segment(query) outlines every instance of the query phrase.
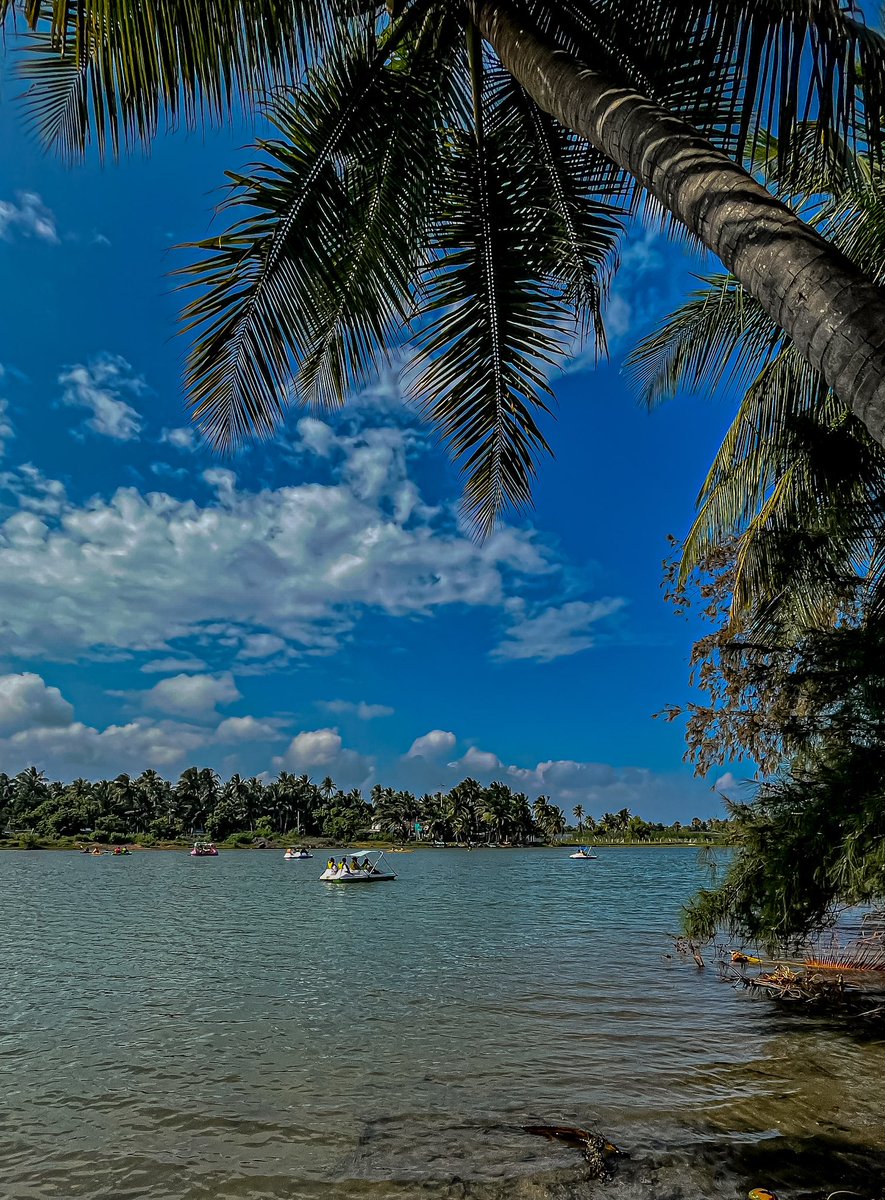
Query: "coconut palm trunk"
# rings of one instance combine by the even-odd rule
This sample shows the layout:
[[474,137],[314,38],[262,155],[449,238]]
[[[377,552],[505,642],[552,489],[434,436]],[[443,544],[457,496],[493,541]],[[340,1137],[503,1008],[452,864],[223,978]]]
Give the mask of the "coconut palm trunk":
[[683,122],[641,94],[617,84],[563,52],[524,23],[504,0],[473,0],[473,20],[504,65],[542,109],[589,142],[638,181],[707,248],[714,253],[792,339],[798,349],[879,442],[885,445],[885,294],[839,252],[761,186],[745,170]]

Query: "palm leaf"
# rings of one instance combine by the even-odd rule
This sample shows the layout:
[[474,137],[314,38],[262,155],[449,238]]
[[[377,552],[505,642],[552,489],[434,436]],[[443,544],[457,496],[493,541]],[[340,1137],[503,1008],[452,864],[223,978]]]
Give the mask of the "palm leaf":
[[[342,38],[373,5],[362,0],[341,0],[332,5],[316,0],[133,0],[125,4],[112,0],[28,0],[22,7],[32,35],[24,40],[20,71],[28,85],[29,118],[45,142],[70,158],[82,155],[92,139],[102,153],[154,137],[163,116],[170,125],[229,117],[234,109],[249,110],[257,98],[296,79],[304,65]],[[0,0],[0,22],[19,7],[14,0]],[[73,72],[80,76],[79,88],[74,85]]]
[[466,476],[464,510],[482,532],[488,532],[505,506],[529,504],[537,454],[550,451],[535,417],[550,410],[546,371],[565,350],[574,324],[562,287],[557,287],[550,270],[550,246],[557,219],[549,205],[551,176],[524,135],[523,114],[505,101],[492,76],[481,97],[479,134],[452,130],[447,181],[424,280],[425,297],[418,318],[423,324],[411,391],[440,431]]
[[[403,69],[389,70],[390,46],[377,47],[372,58],[357,38],[346,41],[287,98],[278,97],[269,114],[283,138],[259,143],[267,157],[246,175],[232,176],[235,188],[225,207],[247,207],[248,213],[223,235],[196,244],[207,255],[181,271],[198,294],[184,310],[184,329],[197,334],[188,364],[186,382],[195,416],[213,442],[224,448],[254,433],[269,434],[285,410],[292,384],[293,365],[308,362],[307,385],[339,391],[346,375],[368,370],[374,344],[384,344],[408,305],[407,267],[420,231],[397,225],[373,275],[348,309],[354,320],[346,361],[332,351],[340,348],[345,312],[330,317],[330,297],[339,298],[342,266],[353,252],[353,234],[371,191],[344,169],[348,162],[372,162],[372,153],[392,127],[392,117],[405,95],[417,106],[419,95]],[[402,123],[401,137],[427,126],[414,114]],[[418,186],[398,191],[393,200],[423,195]],[[376,231],[373,248],[382,244]]]
[[433,202],[440,186],[443,161],[439,138],[465,108],[457,67],[464,48],[458,24],[452,20],[424,28],[418,37],[403,44],[391,69],[384,72],[373,95],[376,120],[366,134],[374,134],[377,144],[347,162],[345,177],[349,200],[349,230],[337,243],[342,253],[326,274],[333,286],[320,292],[310,314],[311,334],[300,364],[296,387],[306,401],[343,403],[348,391],[364,385],[377,368],[378,361],[400,342],[414,309],[413,286],[430,228]]
[[759,305],[731,275],[720,273],[702,278],[703,287],[693,292],[687,301],[664,319],[658,329],[641,340],[625,360],[625,369],[644,402],[651,408],[671,398],[682,388],[697,390],[703,387],[715,390],[726,381],[734,385],[747,384],[762,363],[775,352],[783,337]]

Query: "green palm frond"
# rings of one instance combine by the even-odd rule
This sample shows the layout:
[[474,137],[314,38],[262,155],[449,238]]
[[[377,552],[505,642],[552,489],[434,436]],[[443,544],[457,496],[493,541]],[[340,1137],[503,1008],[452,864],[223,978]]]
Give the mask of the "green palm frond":
[[[352,38],[309,74],[303,86],[286,98],[278,97],[269,113],[282,138],[259,144],[268,157],[246,175],[232,176],[235,188],[225,206],[248,211],[226,234],[196,244],[207,256],[181,270],[197,294],[184,310],[184,328],[196,335],[185,378],[195,414],[213,443],[225,448],[255,433],[268,434],[282,416],[293,384],[294,364],[305,367],[304,384],[316,395],[338,395],[348,381],[358,380],[409,314],[409,282],[423,231],[421,205],[426,201],[427,182],[359,169],[364,162],[378,171],[378,146],[386,142],[390,165],[433,161],[423,104],[437,102],[425,91],[426,71],[416,77],[401,63],[391,70],[389,45],[368,57],[364,43]],[[342,298],[342,276],[352,270],[355,254],[360,259],[361,277]],[[381,228],[380,217],[391,219],[388,229]]]
[[[646,94],[690,122],[733,156],[742,157],[766,128],[778,131],[777,153],[783,170],[789,161],[801,166],[796,132],[810,118],[844,141],[881,147],[885,128],[885,41],[839,0],[630,0],[513,0],[523,16],[577,57]],[[0,0],[0,19],[20,10],[35,35],[24,44],[25,71],[33,88],[34,117],[45,136],[68,153],[81,153],[92,136],[100,146],[153,137],[163,114],[172,123],[225,115],[233,105],[249,107],[253,97],[294,81],[305,64],[314,64],[354,28],[381,28],[393,12],[398,19],[422,0],[335,0],[137,0]],[[469,7],[453,0],[437,0],[437,19],[465,19]],[[82,76],[79,91],[67,77],[73,64]],[[47,102],[51,119],[42,119]]]
[[638,343],[625,360],[625,369],[644,402],[651,408],[670,399],[681,389],[697,390],[704,386],[714,391],[726,380],[733,384],[746,384],[758,368],[759,362],[768,360],[784,338],[759,305],[731,275],[719,273],[702,278],[703,287],[693,292],[685,303],[667,316],[661,326]]
[[426,323],[420,338],[412,392],[444,437],[466,474],[465,507],[482,531],[488,531],[507,500],[519,506],[528,503],[536,453],[549,450],[533,413],[548,410],[543,360],[552,363],[563,348],[569,318],[567,308],[539,279],[543,251],[536,237],[527,245],[513,163],[507,161],[505,138],[491,134],[481,150],[471,134],[458,131],[452,137],[449,185],[433,243],[434,255],[426,276],[421,318]]
[[421,328],[411,390],[444,438],[466,476],[464,509],[482,532],[488,532],[505,505],[528,505],[537,455],[550,450],[536,418],[548,412],[551,394],[546,375],[574,338],[575,318],[570,296],[579,285],[597,322],[601,266],[611,258],[621,227],[615,215],[602,205],[572,218],[575,189],[581,185],[558,143],[526,137],[526,110],[511,103],[510,83],[494,73],[486,77],[478,132],[452,131],[447,181],[423,283],[424,299],[418,315]]
[[202,118],[228,118],[234,109],[248,109],[266,93],[290,82],[323,49],[333,45],[376,6],[361,0],[341,0],[333,5],[317,0],[134,0],[130,3],[108,0],[0,0],[0,22],[21,8],[32,34],[22,39],[20,72],[26,83],[29,118],[44,142],[69,157],[80,156],[93,140],[101,153],[152,139],[164,118],[168,124],[194,124]]
[[[784,621],[796,628],[821,628],[849,611],[885,561],[883,510],[885,455],[756,304],[730,276],[717,275],[632,352],[628,366],[646,401],[652,404],[683,387],[716,389],[725,384],[746,389],[700,493],[697,516],[682,550],[680,582],[706,563],[717,548],[736,541],[732,612],[733,627],[769,631]],[[773,139],[759,149],[754,165],[775,184],[793,191],[809,219],[870,275],[882,277],[885,228],[881,167],[869,156],[848,155],[845,144],[830,145],[831,161],[821,168],[814,159],[821,131],[810,123],[801,130],[807,153],[803,170],[782,176]],[[836,179],[834,194],[825,190]]]
[[765,128],[778,131],[781,171],[796,162],[794,132],[804,121],[815,120],[846,140],[853,140],[856,129],[864,127],[872,145],[882,145],[885,90],[885,42],[880,34],[857,18],[852,7],[835,0],[742,0],[655,0],[626,4],[619,0],[566,0],[553,6],[542,0],[522,0],[535,21],[588,63],[603,61],[609,70],[620,69],[623,81],[679,114],[735,157],[742,158]]
[[195,295],[185,311],[185,328],[197,335],[186,376],[196,417],[220,447],[273,429],[289,399],[337,403],[369,377],[382,355],[414,334],[418,350],[410,372],[411,392],[438,428],[467,473],[467,512],[487,532],[505,506],[527,504],[537,456],[549,450],[535,418],[549,407],[548,372],[582,328],[603,341],[601,306],[622,223],[618,211],[591,195],[601,167],[597,154],[536,112],[501,71],[483,69],[482,136],[472,124],[463,31],[458,21],[417,23],[412,8],[402,20],[410,23],[392,53],[389,36],[370,68],[356,38],[309,72],[303,85],[269,110],[282,137],[262,144],[266,160],[237,178],[229,204],[247,212],[228,232],[198,244],[202,257],[183,272]]
[[564,301],[575,310],[581,335],[591,334],[599,353],[605,353],[606,342],[602,311],[610,277],[617,266],[613,250],[623,229],[623,214],[618,208],[597,198],[610,190],[603,181],[606,165],[594,149],[561,126],[532,102],[522,88],[506,72],[498,71],[493,73],[492,86],[498,93],[497,105],[511,105],[522,114],[525,138],[533,144],[533,155],[543,170],[537,184],[547,192],[541,199],[551,218],[548,271],[563,289]]
[[373,125],[366,132],[377,139],[376,145],[348,158],[344,172],[350,222],[332,249],[338,252],[325,275],[332,285],[321,289],[309,315],[311,340],[304,346],[295,385],[304,402],[343,403],[348,391],[365,385],[383,357],[402,340],[414,310],[413,283],[421,262],[432,217],[432,205],[440,186],[444,159],[440,145],[441,131],[451,125],[466,103],[456,68],[464,50],[458,23],[452,20],[424,28],[418,38],[402,47],[394,64],[379,77]]

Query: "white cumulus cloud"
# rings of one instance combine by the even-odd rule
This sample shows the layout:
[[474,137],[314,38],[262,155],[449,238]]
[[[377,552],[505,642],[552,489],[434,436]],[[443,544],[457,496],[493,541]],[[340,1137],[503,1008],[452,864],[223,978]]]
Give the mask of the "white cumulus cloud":
[[169,713],[197,717],[213,713],[216,707],[230,704],[240,699],[241,695],[231,675],[227,673],[216,675],[191,675],[182,673],[160,681],[140,697],[145,707]]
[[193,760],[193,756],[211,743],[211,731],[181,722],[142,718],[123,725],[113,724],[101,730],[77,720],[64,726],[35,728],[18,732],[0,741],[0,756],[8,773],[13,774],[30,765],[37,765],[51,777],[69,779],[80,774],[90,778],[111,778],[123,771],[137,775],[148,765],[161,771],[181,768]]
[[[370,430],[353,438],[337,469],[338,481],[246,491],[237,487],[233,473],[219,469],[207,473],[214,491],[204,503],[128,487],[75,504],[60,483],[44,479],[33,467],[7,473],[0,481],[17,495],[21,511],[0,522],[0,641],[10,653],[72,661],[112,651],[171,653],[177,640],[190,639],[230,650],[229,663],[240,653],[261,669],[274,669],[289,654],[333,654],[349,636],[363,612],[412,617],[430,616],[448,606],[501,608],[515,579],[546,579],[558,569],[536,533],[504,527],[480,546],[458,528],[449,516],[421,504],[407,475],[401,431],[387,431],[379,449]],[[352,463],[352,451],[375,446],[379,458]]]
[[456,744],[456,738],[453,732],[435,729],[415,739],[405,757],[412,758],[420,757],[432,759],[451,753]]
[[140,397],[150,391],[143,379],[134,373],[130,364],[118,355],[103,353],[92,358],[85,364],[76,364],[63,370],[58,380],[63,389],[61,402],[67,406],[87,409],[92,413],[85,425],[94,432],[118,441],[129,441],[137,438],[142,428],[142,417],[126,400]]
[[73,707],[62,695],[58,688],[47,685],[41,676],[33,673],[0,675],[0,736],[40,728],[56,728],[68,725],[73,721]]
[[305,773],[318,772],[330,775],[339,786],[365,786],[373,769],[373,761],[351,749],[344,747],[342,738],[336,727],[301,731],[293,737],[283,754],[273,759],[273,764],[276,768]]
[[460,760],[450,765],[460,772],[475,775],[482,775],[500,770],[503,765],[496,753],[489,751],[484,751],[472,745]]
[[281,735],[278,728],[272,721],[260,720],[252,716],[231,717],[221,721],[216,730],[216,737],[219,742],[234,743],[275,740]]

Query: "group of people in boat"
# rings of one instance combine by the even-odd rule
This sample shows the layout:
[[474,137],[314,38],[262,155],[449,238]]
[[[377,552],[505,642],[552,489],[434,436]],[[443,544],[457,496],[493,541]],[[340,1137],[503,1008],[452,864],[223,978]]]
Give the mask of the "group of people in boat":
[[336,863],[335,858],[331,855],[327,863],[327,870],[331,872],[336,872],[339,874],[356,874],[362,872],[367,874],[371,874],[375,872],[376,868],[366,856],[361,864],[356,856],[352,856],[349,865],[346,856],[342,856],[340,862]]

